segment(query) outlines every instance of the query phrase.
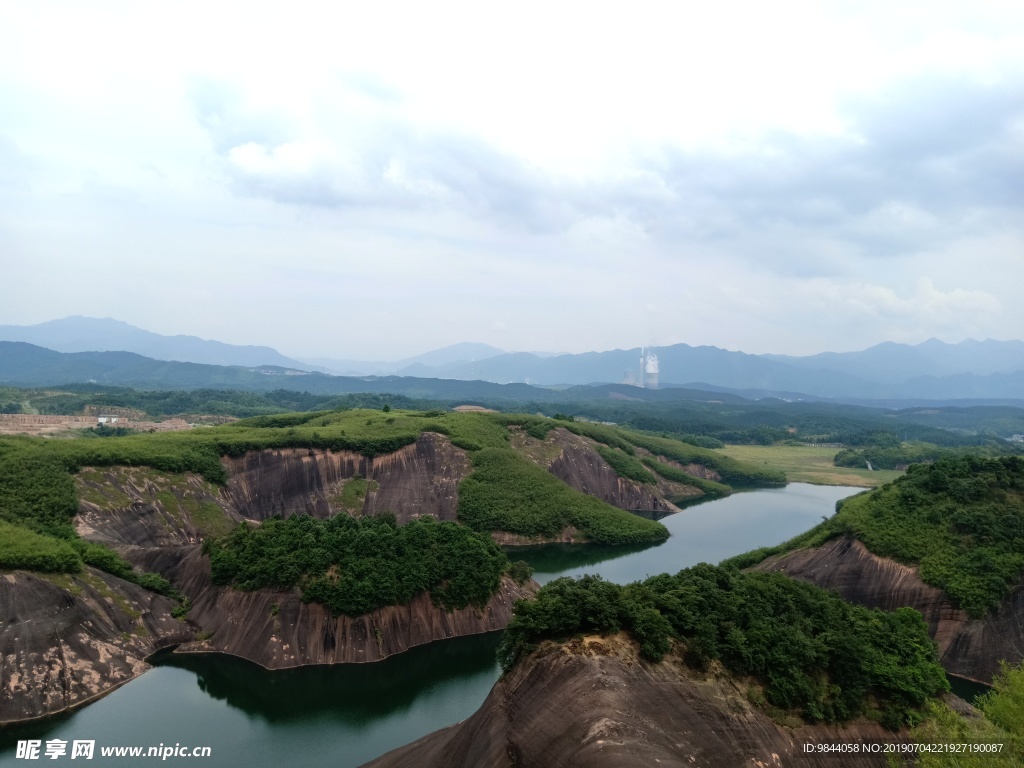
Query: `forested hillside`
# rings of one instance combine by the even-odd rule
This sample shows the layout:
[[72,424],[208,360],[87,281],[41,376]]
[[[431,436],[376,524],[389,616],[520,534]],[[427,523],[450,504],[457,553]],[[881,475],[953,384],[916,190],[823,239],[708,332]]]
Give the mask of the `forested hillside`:
[[804,547],[813,547],[840,536],[851,536],[863,542],[871,552],[919,568],[922,581],[942,589],[973,617],[980,617],[999,603],[1024,576],[1024,458],[1014,456],[991,458],[963,455],[938,459],[934,464],[912,464],[904,477],[875,490],[843,501],[834,517],[785,544],[746,554],[729,561],[740,567],[751,566],[772,555]]

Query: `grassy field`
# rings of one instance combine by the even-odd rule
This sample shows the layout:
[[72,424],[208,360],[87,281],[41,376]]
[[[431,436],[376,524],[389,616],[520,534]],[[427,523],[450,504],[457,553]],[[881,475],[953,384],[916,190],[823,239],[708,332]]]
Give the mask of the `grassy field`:
[[766,468],[784,471],[789,482],[802,482],[821,485],[844,485],[866,487],[875,487],[891,481],[904,473],[888,470],[868,471],[870,470],[834,466],[833,459],[839,449],[818,447],[781,445],[768,446],[756,445],[728,445],[718,451],[732,458]]

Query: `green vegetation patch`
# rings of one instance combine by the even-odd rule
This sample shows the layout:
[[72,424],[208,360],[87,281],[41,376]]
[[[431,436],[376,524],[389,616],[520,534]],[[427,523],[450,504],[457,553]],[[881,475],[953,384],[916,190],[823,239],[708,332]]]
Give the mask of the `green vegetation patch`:
[[903,473],[892,470],[870,470],[862,463],[855,467],[838,467],[834,461],[838,450],[834,447],[804,445],[789,443],[778,443],[771,445],[728,445],[722,452],[732,458],[759,466],[784,472],[789,482],[803,482],[821,485],[842,485],[868,487],[876,487],[899,477]]
[[941,588],[973,617],[981,617],[1019,583],[1024,570],[1024,459],[1018,457],[987,459],[974,456],[965,456],[940,460],[932,465],[911,465],[905,477],[866,496],[850,499],[837,516],[846,529],[876,554],[919,566],[922,580]]
[[834,517],[778,547],[765,548],[733,558],[723,563],[738,568],[748,567],[770,556],[798,548],[818,546],[837,536],[849,535],[862,541],[875,554],[919,567],[922,581],[942,589],[975,619],[997,605],[1024,576],[1024,458],[1012,456],[989,459],[966,455],[953,458],[944,458],[931,465],[911,465],[906,475],[876,490],[842,500]]
[[71,523],[78,506],[74,482],[61,458],[53,454],[51,447],[75,441],[45,441],[23,438],[0,439],[0,519],[26,527],[37,532],[66,538],[75,535]]
[[199,502],[195,510],[190,512],[194,525],[204,538],[215,538],[226,535],[234,527],[234,523],[220,505],[214,502]]
[[918,612],[905,608],[889,613],[848,604],[836,594],[779,574],[745,573],[703,564],[672,575],[664,574],[622,587],[591,576],[558,579],[544,586],[532,600],[518,602],[499,649],[499,658],[506,672],[545,639],[563,640],[578,634],[627,631],[637,640],[643,659],[660,661],[678,640],[687,663],[700,669],[716,658],[734,675],[755,677],[764,688],[765,703],[776,710],[799,713],[806,721],[840,722],[868,713],[893,729],[920,721],[919,709],[931,698],[949,689],[926,626]]
[[123,473],[123,468],[114,468],[102,470],[90,467],[86,467],[79,471],[75,477],[76,490],[80,499],[95,505],[101,509],[112,510],[128,507],[133,500],[119,486],[125,485]]
[[752,464],[736,460],[710,449],[703,448],[666,438],[643,434],[631,431],[623,431],[623,435],[636,447],[645,449],[655,456],[667,458],[683,464],[697,464],[713,470],[721,476],[722,480],[732,486],[772,486],[785,485],[786,477],[783,472],[769,468],[761,468]]
[[163,577],[155,573],[137,571],[114,551],[102,545],[75,538],[70,543],[78,553],[84,563],[151,591],[180,601],[185,597]]
[[569,527],[577,528],[589,541],[610,544],[645,543],[664,540],[669,532],[659,523],[636,516],[573,489],[510,449],[487,448],[473,455],[474,472],[460,483],[458,515],[462,522],[477,531],[504,531],[530,537],[556,537]]
[[453,444],[466,450],[473,451],[486,447],[502,447],[508,444],[508,433],[501,422],[488,418],[489,414],[433,411],[422,412],[355,409],[351,410],[264,417],[240,421],[207,432],[215,432],[224,454],[235,455],[264,447],[318,447],[336,451],[349,450],[371,456],[393,452],[414,442],[422,432],[434,432],[447,435]]
[[[919,751],[912,764],[918,768],[1018,768],[1024,764],[1024,668],[1007,666],[1004,662],[1000,673],[993,679],[993,690],[977,699],[974,704],[983,717],[959,715],[943,703],[931,702],[926,711],[927,719],[912,731],[912,737],[917,744],[951,743],[964,746],[958,752]],[[899,765],[911,765],[909,759]]]
[[[488,414],[490,418],[509,426],[520,426],[528,435],[543,440],[550,430],[560,427],[607,447],[596,448],[620,476],[646,483],[656,481],[637,460],[632,461],[640,447],[652,454],[685,464],[696,463],[716,471],[726,484],[740,486],[771,486],[784,485],[786,481],[785,473],[773,467],[760,467],[748,462],[739,461],[714,450],[674,439],[586,421],[571,421],[524,415]],[[708,440],[712,444],[721,445],[720,441]],[[719,494],[724,484],[719,484]]]
[[378,489],[379,485],[376,481],[366,479],[358,475],[344,481],[341,492],[330,497],[329,502],[334,506],[339,506],[344,509],[358,511],[362,509],[367,494]]
[[642,463],[662,477],[670,481],[699,488],[707,495],[712,497],[723,496],[731,493],[732,489],[727,485],[696,477],[674,466],[650,457],[645,457]]
[[222,539],[204,541],[203,550],[210,558],[214,583],[248,591],[263,588],[301,588],[303,601],[324,604],[333,614],[362,615],[382,606],[406,604],[421,592],[429,592],[436,603],[451,611],[471,605],[482,607],[499,588],[502,576],[511,564],[501,549],[488,537],[451,522],[437,522],[431,517],[420,518],[400,527],[389,514],[359,519],[340,514],[325,521],[297,514],[286,519],[271,519],[255,529],[243,523]]
[[[945,457],[954,457],[965,452],[964,448],[948,448],[925,442],[912,442],[887,445],[875,445],[862,448],[850,448],[840,451],[834,458],[835,467],[865,468],[869,462],[874,470],[883,469],[894,470],[898,467],[914,463],[929,462]],[[1009,451],[997,451],[984,445],[970,448],[970,453],[980,456],[995,456]]]
[[600,455],[612,468],[618,476],[644,484],[656,484],[656,478],[635,456],[599,444],[594,447]]
[[0,570],[10,570],[19,569],[50,573],[76,573],[81,571],[82,559],[71,544],[65,540],[33,532],[29,529],[0,520]]

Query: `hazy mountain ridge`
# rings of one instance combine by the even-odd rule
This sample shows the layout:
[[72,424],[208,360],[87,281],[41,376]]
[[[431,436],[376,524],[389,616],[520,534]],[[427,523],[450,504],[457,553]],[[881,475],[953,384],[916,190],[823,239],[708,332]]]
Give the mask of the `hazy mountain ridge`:
[[0,340],[27,343],[64,353],[91,352],[130,352],[158,360],[232,366],[259,366],[270,365],[305,370],[315,367],[288,357],[267,346],[236,345],[185,335],[168,336],[151,332],[111,318],[92,318],[80,316],[72,316],[29,326],[8,325],[0,326]]
[[[969,341],[954,345],[932,340],[916,346],[885,343],[861,352],[829,353],[802,358],[771,355],[755,355],[706,346],[693,347],[684,343],[656,349],[662,381],[703,388],[698,382],[736,390],[757,390],[809,395],[830,398],[895,399],[916,398],[1019,398],[1024,396],[1024,341]],[[477,378],[500,382],[528,380],[537,385],[568,386],[639,378],[640,349],[634,349],[564,355],[544,359],[527,353],[497,356],[468,367],[449,369],[443,375],[465,379],[475,370]]]
[[1015,340],[1001,341],[989,339],[981,341],[969,339],[957,344],[949,344],[933,338],[916,345],[912,345],[884,342],[861,351],[842,353],[827,352],[803,357],[767,354],[761,357],[807,368],[826,369],[863,377],[884,383],[898,383],[921,377],[941,377],[966,373],[985,375],[1014,372],[1024,369],[1024,341]]
[[487,344],[472,342],[461,342],[397,361],[366,361],[330,358],[309,358],[306,362],[320,367],[332,373],[344,375],[393,375],[416,376],[425,375],[431,377],[441,376],[449,369],[457,369],[463,366],[471,366],[476,361],[507,354],[505,351]]

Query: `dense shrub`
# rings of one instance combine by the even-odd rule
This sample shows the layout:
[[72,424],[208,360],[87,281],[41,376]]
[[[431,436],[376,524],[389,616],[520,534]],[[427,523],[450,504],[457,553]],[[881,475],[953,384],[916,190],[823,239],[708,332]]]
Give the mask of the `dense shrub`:
[[203,549],[210,557],[213,582],[245,590],[300,587],[304,601],[322,603],[335,614],[362,615],[382,606],[406,604],[421,592],[430,592],[435,602],[450,610],[485,605],[500,585],[501,578],[510,565],[502,550],[488,537],[451,522],[439,523],[429,516],[399,527],[391,515],[355,519],[343,514],[323,521],[303,515],[266,521],[256,529],[242,524],[224,538],[204,541]]
[[48,449],[52,445],[41,441],[15,438],[0,440],[0,519],[26,527],[37,532],[62,537],[74,536],[71,521],[77,510],[78,504],[73,480],[61,459]]
[[10,570],[19,569],[53,573],[78,573],[82,567],[82,560],[69,542],[62,539],[33,532],[24,527],[11,524],[0,520],[0,570]]
[[[895,469],[899,466],[932,461],[944,457],[955,456],[963,453],[963,449],[946,448],[930,443],[915,442],[906,444],[882,445],[860,448],[846,448],[835,455],[834,462],[836,466],[859,468],[865,468],[869,461],[872,469]],[[972,453],[983,455],[983,448],[975,448]]]

